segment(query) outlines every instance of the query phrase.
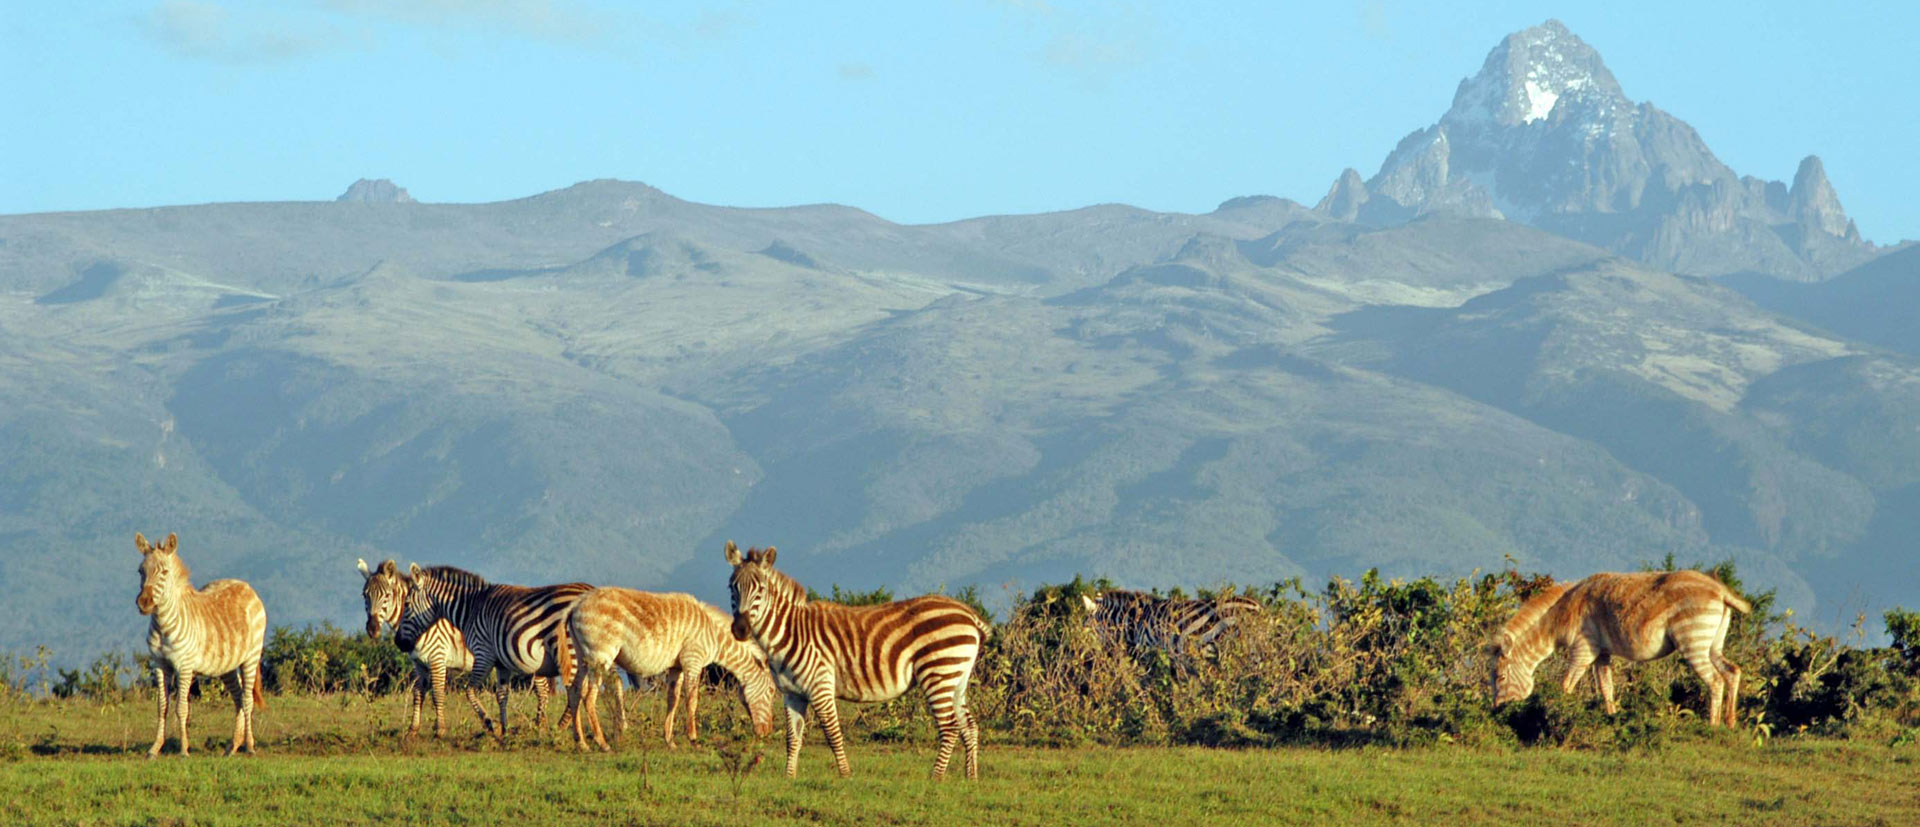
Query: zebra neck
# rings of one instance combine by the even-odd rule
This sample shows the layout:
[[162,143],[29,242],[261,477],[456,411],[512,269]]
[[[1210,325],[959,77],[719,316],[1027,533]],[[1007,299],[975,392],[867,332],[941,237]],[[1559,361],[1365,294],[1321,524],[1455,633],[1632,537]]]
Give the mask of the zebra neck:
[[163,639],[173,639],[181,637],[193,616],[192,605],[198,603],[200,595],[188,582],[175,582],[167,591],[167,598],[156,599],[153,620],[154,626],[159,629]]
[[753,644],[733,640],[730,634],[723,630],[717,637],[718,643],[716,649],[715,659],[724,668],[744,683],[748,682],[755,673],[755,664],[750,648]]

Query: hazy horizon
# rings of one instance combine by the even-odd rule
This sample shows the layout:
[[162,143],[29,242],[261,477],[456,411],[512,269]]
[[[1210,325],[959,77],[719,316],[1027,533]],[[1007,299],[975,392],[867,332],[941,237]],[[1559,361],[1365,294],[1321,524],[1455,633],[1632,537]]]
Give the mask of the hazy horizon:
[[636,180],[699,203],[761,207],[840,202],[910,225],[1119,202],[1159,211],[1201,213],[1234,196],[1268,194],[1312,204],[1347,166],[1372,176],[1388,147],[1445,111],[1456,85],[1505,34],[1556,17],[1602,52],[1627,93],[1690,122],[1725,163],[1744,175],[1790,181],[1800,157],[1817,153],[1864,236],[1882,244],[1920,235],[1920,210],[1905,193],[1919,183],[1903,157],[1917,116],[1904,107],[1899,16],[1920,23],[1914,8],[1805,10],[1784,4],[1633,9],[1595,3],[1505,3],[1464,12],[1369,2],[1277,11],[1250,4],[1204,9],[1008,0],[914,8],[801,10],[728,3],[643,14],[586,2],[444,2],[421,5],[365,0],[322,0],[276,8],[180,1],[0,8],[0,29],[17,47],[0,58],[34,127],[0,135],[11,186],[0,191],[0,215],[242,201],[330,200],[357,178],[390,178],[424,202],[504,201],[599,178]]

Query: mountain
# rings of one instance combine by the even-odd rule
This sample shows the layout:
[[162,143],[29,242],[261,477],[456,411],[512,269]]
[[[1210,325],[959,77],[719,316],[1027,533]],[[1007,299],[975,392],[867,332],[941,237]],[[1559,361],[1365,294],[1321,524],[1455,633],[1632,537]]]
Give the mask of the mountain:
[[1503,217],[1609,249],[1661,270],[1708,276],[1752,271],[1794,281],[1817,281],[1864,262],[1876,253],[1846,215],[1818,157],[1805,157],[1791,185],[1739,175],[1718,160],[1691,126],[1649,103],[1631,101],[1595,50],[1555,20],[1507,36],[1489,55],[1477,74],[1460,82],[1451,106],[1436,124],[1409,134],[1388,156],[1375,176],[1363,182],[1352,169],[1343,173],[1316,209],[1335,218],[1385,225],[1432,212]]
[[1722,280],[1759,304],[1841,335],[1920,357],[1920,246],[1905,246],[1819,284],[1783,284],[1748,274]]
[[353,199],[0,216],[0,587],[0,652],[50,645],[61,662],[141,645],[145,622],[130,610],[131,534],[177,532],[197,580],[239,576],[256,584],[274,624],[357,623],[358,557],[462,565],[506,583],[589,581],[723,598],[721,543],[779,544],[784,565],[809,585],[918,591],[976,585],[992,600],[1080,573],[1149,589],[1356,575],[1461,575],[1515,563],[1567,577],[1655,562],[1737,560],[1749,585],[1776,589],[1801,620],[1835,629],[1859,612],[1920,601],[1909,549],[1920,515],[1920,346],[1912,336],[1920,250],[1862,243],[1815,159],[1788,185],[1735,178],[1681,121],[1625,96],[1592,49],[1553,22],[1507,38],[1438,124],[1409,138],[1371,181],[1348,169],[1316,208],[1269,196],[1235,197],[1200,215],[1116,205],[905,226],[842,204],[744,210],[689,202],[638,182],[599,180],[495,204],[417,204],[381,182],[356,182]]

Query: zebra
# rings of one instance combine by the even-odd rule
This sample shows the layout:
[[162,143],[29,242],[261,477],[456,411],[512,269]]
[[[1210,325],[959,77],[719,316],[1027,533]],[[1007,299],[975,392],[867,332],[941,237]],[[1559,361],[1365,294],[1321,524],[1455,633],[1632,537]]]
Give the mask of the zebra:
[[1081,599],[1092,623],[1109,646],[1125,647],[1131,655],[1138,657],[1152,650],[1160,650],[1177,655],[1196,654],[1211,658],[1216,652],[1215,641],[1244,616],[1261,612],[1263,607],[1256,599],[1242,596],[1230,596],[1213,599],[1172,599],[1128,590],[1109,590],[1095,598],[1082,594]]
[[[476,574],[451,566],[420,567],[416,562],[409,569],[414,588],[426,604],[421,613],[448,620],[462,635],[473,657],[468,683],[480,681],[497,669],[507,676],[554,678],[570,683],[573,659],[564,621],[575,602],[593,586],[578,582],[538,587],[491,584]],[[548,682],[535,680],[533,686],[537,701],[535,728],[544,728],[546,704],[554,689]],[[500,714],[496,738],[507,737],[507,683],[503,680],[495,688]]]
[[1492,659],[1490,688],[1495,707],[1528,697],[1534,689],[1533,672],[1541,662],[1563,647],[1569,651],[1569,664],[1561,687],[1570,693],[1592,667],[1608,714],[1616,714],[1611,661],[1616,657],[1632,662],[1655,660],[1678,651],[1709,689],[1709,724],[1736,726],[1741,669],[1723,656],[1724,643],[1734,612],[1749,613],[1752,606],[1710,575],[1692,570],[1669,572],[1598,573],[1572,584],[1557,584],[1529,600],[1495,633],[1489,648]]
[[941,738],[932,774],[935,779],[944,777],[956,740],[964,742],[967,779],[977,778],[978,725],[966,703],[966,684],[990,628],[963,602],[935,594],[881,605],[857,607],[808,600],[804,587],[774,567],[777,548],[749,549],[745,555],[729,540],[724,555],[733,568],[729,582],[733,610],[732,635],[739,640],[755,639],[765,650],[775,679],[784,692],[788,714],[786,775],[795,776],[809,707],[815,711],[826,734],[842,778],[851,775],[835,700],[882,701],[898,697],[917,684],[925,693]]
[[260,682],[266,620],[264,605],[253,589],[241,580],[219,579],[196,591],[192,585],[188,568],[178,555],[178,534],[170,533],[159,545],[150,545],[144,535],[136,532],[135,543],[143,558],[140,565],[141,585],[135,604],[140,613],[151,617],[148,641],[159,691],[157,732],[147,758],[157,758],[164,746],[169,696],[177,710],[180,755],[189,755],[190,741],[188,731],[190,690],[196,673],[221,676],[236,707],[234,737],[226,755],[235,755],[242,747],[254,754],[253,712],[265,704]]
[[[572,718],[577,747],[586,749],[585,722],[590,716],[595,741],[602,750],[610,750],[602,732],[596,706],[598,692],[591,681],[618,668],[633,677],[667,674],[668,702],[663,728],[665,741],[673,748],[675,715],[685,702],[687,738],[698,742],[697,711],[701,676],[709,664],[718,663],[739,680],[742,700],[748,709],[756,734],[763,737],[771,732],[776,689],[765,655],[755,643],[736,641],[730,633],[731,616],[684,593],[658,594],[602,586],[581,597],[569,615],[568,628],[576,659],[575,676],[568,693],[567,715]],[[624,734],[628,725],[623,702],[618,702],[620,732]]]
[[[473,656],[459,630],[449,621],[432,615],[430,605],[419,590],[413,588],[411,577],[398,571],[396,562],[390,559],[371,571],[363,560],[358,560],[358,569],[363,576],[363,599],[367,613],[367,635],[377,639],[384,625],[394,628],[394,643],[408,655],[414,667],[414,682],[410,698],[412,718],[404,737],[410,737],[418,733],[424,702],[430,691],[434,707],[436,739],[445,737],[444,699],[448,674],[465,675],[473,669]],[[469,682],[464,687],[468,702],[480,719],[483,731],[492,732],[492,722],[479,700],[477,691]]]

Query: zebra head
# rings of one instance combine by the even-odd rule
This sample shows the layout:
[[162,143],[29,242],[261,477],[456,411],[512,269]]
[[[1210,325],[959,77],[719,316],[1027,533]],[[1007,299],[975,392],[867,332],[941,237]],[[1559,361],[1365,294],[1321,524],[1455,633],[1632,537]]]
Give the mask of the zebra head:
[[366,629],[368,637],[378,639],[383,624],[398,628],[403,608],[410,590],[408,581],[398,571],[396,562],[390,558],[371,571],[363,559],[358,561],[358,569],[363,575],[363,600],[366,612]]
[[773,677],[767,656],[757,643],[746,642],[752,662],[750,675],[735,675],[740,685],[742,700],[749,712],[753,728],[757,736],[764,738],[771,734],[774,726],[774,709],[780,693]]
[[1530,696],[1534,688],[1532,669],[1527,667],[1513,653],[1513,642],[1505,635],[1497,635],[1487,650],[1492,662],[1489,678],[1489,691],[1495,709],[1509,702],[1521,700]]
[[765,549],[750,549],[743,555],[731,539],[725,549],[727,560],[733,568],[729,583],[733,616],[731,630],[737,641],[752,641],[769,627],[778,602],[793,589],[781,587],[790,585],[791,581],[773,568],[778,550],[771,545]]
[[188,570],[177,554],[177,534],[171,533],[159,544],[149,544],[143,534],[136,533],[136,546],[142,554],[142,561],[139,568],[141,587],[136,600],[136,607],[142,615],[153,615],[162,604],[170,603],[177,598],[181,583],[190,583]]

